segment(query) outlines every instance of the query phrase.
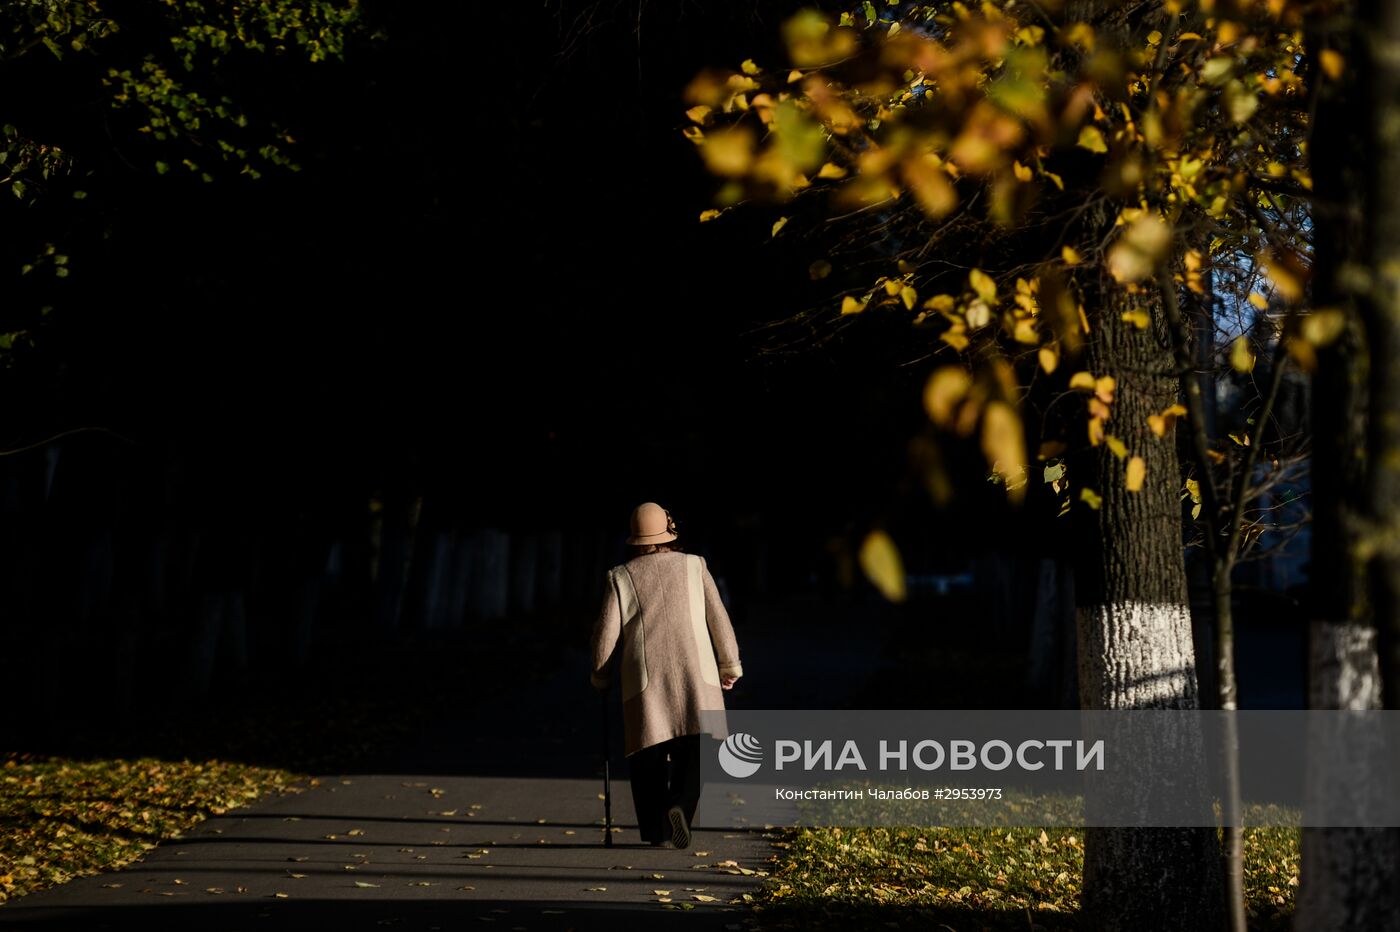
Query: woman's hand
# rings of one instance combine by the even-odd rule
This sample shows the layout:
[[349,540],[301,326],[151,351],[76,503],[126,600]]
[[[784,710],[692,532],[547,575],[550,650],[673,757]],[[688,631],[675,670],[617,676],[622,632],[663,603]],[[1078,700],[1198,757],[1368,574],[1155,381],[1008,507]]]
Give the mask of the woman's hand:
[[739,677],[730,675],[725,675],[721,677],[721,687],[725,690],[729,690],[732,688]]

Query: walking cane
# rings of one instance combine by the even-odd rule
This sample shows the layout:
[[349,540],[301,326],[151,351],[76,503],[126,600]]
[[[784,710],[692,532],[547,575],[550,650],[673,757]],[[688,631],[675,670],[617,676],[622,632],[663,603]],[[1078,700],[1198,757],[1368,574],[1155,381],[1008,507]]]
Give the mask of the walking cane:
[[609,719],[607,697],[607,690],[600,692],[603,723],[603,763],[605,816],[604,825],[604,847],[613,847],[611,827],[610,755],[609,726]]

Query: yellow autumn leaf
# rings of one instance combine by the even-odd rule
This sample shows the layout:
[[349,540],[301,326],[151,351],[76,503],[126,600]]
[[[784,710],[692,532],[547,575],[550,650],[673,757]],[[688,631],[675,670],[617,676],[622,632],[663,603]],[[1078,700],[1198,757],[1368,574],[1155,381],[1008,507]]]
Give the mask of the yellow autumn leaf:
[[907,310],[912,310],[917,302],[917,292],[915,288],[906,284],[899,290],[899,295]]
[[700,222],[706,222],[720,216],[721,211],[716,209],[702,211],[699,218]]
[[1316,348],[1325,346],[1336,340],[1345,329],[1346,321],[1344,313],[1338,308],[1320,308],[1302,318],[1300,325],[1300,333],[1303,339]]
[[1300,301],[1304,293],[1304,279],[1305,271],[1297,260],[1287,255],[1281,255],[1267,251],[1257,258],[1265,273],[1275,285],[1278,292],[1288,301]]
[[1052,374],[1058,366],[1059,356],[1057,348],[1052,345],[1044,345],[1038,351],[1038,360],[1041,367],[1047,375]]
[[1071,246],[1066,245],[1061,250],[1062,257],[1066,264],[1073,266],[1079,264],[1082,260],[1080,253]]
[[686,111],[686,115],[694,122],[698,124],[702,124],[711,111],[711,107],[702,104],[692,107]]
[[1150,325],[1151,321],[1150,315],[1144,310],[1140,308],[1122,312],[1121,319],[1132,324],[1138,329],[1145,329]]
[[965,349],[970,345],[970,341],[961,330],[953,330],[951,329],[940,334],[940,338],[956,350],[961,351]]
[[1248,301],[1254,307],[1259,310],[1267,310],[1269,305],[1266,297],[1258,292],[1252,292],[1249,296]]
[[1105,375],[1095,379],[1094,388],[1095,396],[1105,404],[1111,404],[1114,399],[1116,387],[1116,380],[1113,376]]
[[848,174],[846,169],[832,162],[827,162],[821,166],[816,177],[823,179],[838,179],[843,178]]
[[983,418],[981,437],[982,448],[993,469],[1007,484],[1008,497],[1017,502],[1024,496],[1025,482],[1013,484],[1018,479],[1023,480],[1026,466],[1026,450],[1021,419],[1012,406],[1002,401],[992,401],[987,405]]
[[946,171],[932,156],[914,156],[904,160],[901,166],[903,177],[926,214],[935,219],[945,216],[957,206],[958,196],[949,179]]
[[1251,372],[1254,367],[1256,359],[1255,354],[1246,337],[1242,335],[1235,339],[1230,349],[1230,363],[1235,370],[1244,373]]
[[1165,409],[1159,414],[1148,415],[1146,419],[1148,426],[1156,436],[1163,437],[1172,426],[1177,418],[1186,416],[1188,410],[1182,405],[1178,403],[1172,405]]
[[1013,328],[1013,337],[1017,342],[1029,345],[1037,344],[1040,340],[1035,327],[1035,322],[1033,318],[1020,318],[1015,321]]
[[959,403],[966,397],[971,386],[971,380],[967,372],[960,366],[944,366],[935,371],[930,377],[926,384],[923,396],[924,407],[931,420],[940,427],[947,427],[952,423],[954,411]]
[[1078,371],[1073,374],[1069,381],[1069,388],[1073,389],[1082,390],[1093,391],[1095,387],[1095,380],[1093,374],[1087,371]]
[[1172,232],[1171,227],[1154,214],[1147,214],[1132,221],[1110,250],[1108,259],[1109,271],[1118,282],[1136,282],[1148,277],[1154,270],[1159,259],[1163,257],[1170,245]]
[[1133,456],[1127,463],[1125,483],[1128,492],[1139,492],[1143,486],[1145,475],[1145,462],[1141,456]]
[[1028,182],[1032,180],[1033,175],[1032,170],[1028,167],[1023,165],[1018,161],[1013,161],[1013,171],[1016,178],[1022,182]]
[[903,602],[906,596],[906,579],[899,551],[888,534],[879,529],[868,533],[859,550],[859,563],[866,576],[887,599],[893,602]]
[[845,315],[859,313],[863,311],[866,306],[866,302],[859,300],[852,296],[848,295],[843,298],[840,314]]
[[1333,80],[1338,80],[1343,76],[1345,65],[1345,60],[1342,54],[1333,49],[1323,49],[1320,54],[1320,64],[1327,77]]
[[1107,146],[1099,129],[1091,125],[1085,125],[1081,130],[1077,142],[1078,146],[1095,153],[1107,153]]
[[788,218],[784,216],[775,221],[771,229],[771,235],[775,237],[788,222]]
[[1127,448],[1121,439],[1113,435],[1105,435],[1104,442],[1109,449],[1117,458],[1122,459],[1127,456]]
[[1098,510],[1102,503],[1102,498],[1097,492],[1087,487],[1082,487],[1080,491],[1080,500],[1086,503],[1091,509]]
[[736,127],[717,132],[705,138],[701,144],[701,153],[708,169],[714,174],[734,177],[745,174],[751,165],[753,157],[753,134],[745,127]]
[[982,270],[974,268],[969,274],[969,281],[971,286],[981,299],[991,305],[996,304],[997,292],[994,280]]

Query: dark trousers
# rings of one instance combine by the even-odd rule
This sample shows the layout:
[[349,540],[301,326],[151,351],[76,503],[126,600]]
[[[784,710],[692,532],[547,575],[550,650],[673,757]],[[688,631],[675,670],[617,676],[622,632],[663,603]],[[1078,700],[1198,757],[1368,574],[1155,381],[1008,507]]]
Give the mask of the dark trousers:
[[671,834],[667,813],[672,806],[680,806],[689,824],[693,821],[701,790],[700,765],[700,734],[680,736],[642,749],[627,757],[632,794],[642,840],[648,843],[669,838]]

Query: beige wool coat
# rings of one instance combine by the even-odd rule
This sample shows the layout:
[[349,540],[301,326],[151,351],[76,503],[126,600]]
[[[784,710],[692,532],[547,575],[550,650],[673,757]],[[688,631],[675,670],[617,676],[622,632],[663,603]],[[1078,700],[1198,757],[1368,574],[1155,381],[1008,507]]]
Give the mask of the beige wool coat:
[[[609,685],[611,663],[619,648],[626,755],[681,735],[708,733],[725,738],[721,675],[743,676],[737,642],[716,585],[702,556],[667,550],[637,556],[609,570],[606,595],[592,632],[592,684],[601,688]],[[699,713],[704,709],[720,713],[708,728],[702,726]]]

